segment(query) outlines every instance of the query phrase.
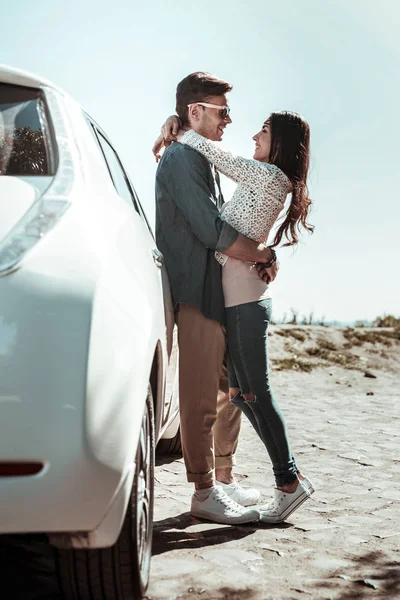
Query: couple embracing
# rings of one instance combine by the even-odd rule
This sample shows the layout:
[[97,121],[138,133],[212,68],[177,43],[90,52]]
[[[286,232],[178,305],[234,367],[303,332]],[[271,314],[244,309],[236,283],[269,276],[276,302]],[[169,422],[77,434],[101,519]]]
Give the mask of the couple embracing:
[[[156,179],[156,231],[157,245],[163,254],[170,281],[178,331],[181,435],[187,478],[195,487],[191,505],[191,514],[220,523],[237,524],[250,522],[281,523],[315,491],[312,482],[300,473],[291,451],[284,419],[270,386],[268,367],[267,339],[271,313],[270,283],[275,279],[278,269],[275,249],[284,238],[288,245],[296,245],[300,226],[312,232],[307,217],[311,202],[308,196],[307,179],[309,160],[309,126],[303,118],[292,112],[276,112],[271,114],[254,137],[255,149],[253,159],[246,159],[222,149],[217,145],[231,119],[227,95],[233,86],[208,73],[194,72],[178,84],[176,94],[176,116],[169,117],[152,149],[159,163]],[[261,497],[259,490],[241,487],[235,480],[232,473],[238,441],[242,412],[248,418],[265,446],[271,461],[276,485],[273,498],[267,505],[257,504]],[[237,187],[231,200],[224,204],[220,186],[219,171],[236,182]],[[266,245],[271,230],[282,210],[288,194],[292,194],[290,204],[270,246]],[[159,156],[163,145],[167,149]]]

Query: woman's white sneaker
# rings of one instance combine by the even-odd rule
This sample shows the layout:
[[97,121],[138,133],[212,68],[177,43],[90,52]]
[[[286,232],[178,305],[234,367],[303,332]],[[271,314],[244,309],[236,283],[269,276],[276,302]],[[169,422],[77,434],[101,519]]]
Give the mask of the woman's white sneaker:
[[281,523],[286,519],[309,498],[315,490],[314,486],[308,478],[304,477],[301,481],[300,479],[296,490],[292,493],[284,492],[277,489],[274,490],[274,499],[269,505],[261,505],[257,507],[260,512],[260,522],[269,523]]
[[191,508],[191,514],[196,517],[213,521],[218,523],[229,524],[240,524],[258,521],[260,517],[260,512],[255,509],[247,509],[231,499],[220,486],[215,486],[210,489],[209,495],[204,499],[200,499],[195,493],[192,497]]
[[260,491],[254,488],[242,488],[236,481],[230,484],[226,484],[222,482],[217,481],[216,485],[221,487],[226,494],[234,501],[243,506],[250,506],[256,504],[259,500],[261,496]]

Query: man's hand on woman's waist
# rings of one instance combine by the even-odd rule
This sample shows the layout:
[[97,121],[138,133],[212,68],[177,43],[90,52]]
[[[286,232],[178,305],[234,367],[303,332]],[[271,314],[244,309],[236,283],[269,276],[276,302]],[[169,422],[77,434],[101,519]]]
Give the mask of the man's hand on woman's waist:
[[257,263],[257,268],[260,278],[269,283],[275,279],[279,268],[275,252],[272,248],[257,242],[239,234],[234,243],[228,248],[224,250],[225,254],[234,258],[245,261]]

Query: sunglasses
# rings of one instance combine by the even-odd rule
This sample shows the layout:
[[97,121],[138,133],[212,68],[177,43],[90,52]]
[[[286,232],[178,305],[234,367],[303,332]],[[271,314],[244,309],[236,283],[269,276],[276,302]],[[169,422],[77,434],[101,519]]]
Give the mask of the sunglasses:
[[230,107],[228,106],[222,106],[204,102],[197,102],[186,105],[189,107],[193,105],[200,105],[207,108],[211,108],[218,109],[219,113],[220,116],[224,119],[225,119],[230,116]]

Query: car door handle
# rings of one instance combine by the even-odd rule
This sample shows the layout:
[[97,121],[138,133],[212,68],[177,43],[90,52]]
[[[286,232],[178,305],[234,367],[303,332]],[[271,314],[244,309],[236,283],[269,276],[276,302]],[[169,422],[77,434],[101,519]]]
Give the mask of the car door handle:
[[157,267],[161,268],[163,266],[164,262],[164,258],[161,252],[157,249],[152,249],[152,254],[153,260]]

